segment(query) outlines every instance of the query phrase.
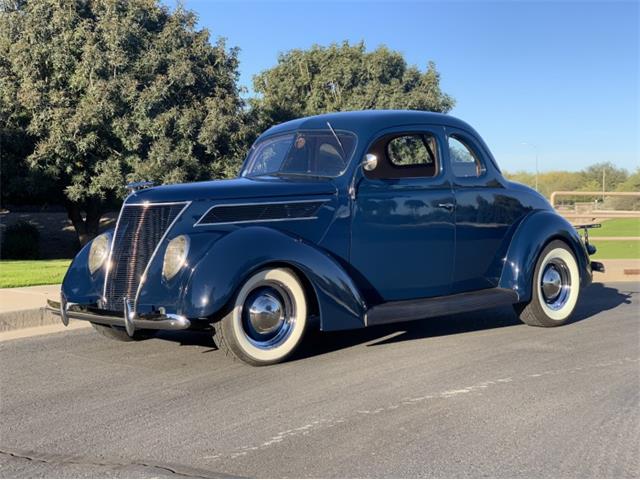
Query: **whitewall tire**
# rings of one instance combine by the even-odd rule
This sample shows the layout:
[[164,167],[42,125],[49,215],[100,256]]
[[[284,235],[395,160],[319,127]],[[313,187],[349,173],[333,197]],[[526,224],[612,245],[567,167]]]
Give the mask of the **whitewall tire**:
[[565,242],[557,240],[549,243],[541,253],[537,261],[533,277],[532,290],[532,299],[528,304],[515,306],[521,320],[529,325],[548,327],[558,326],[567,322],[575,309],[580,293],[580,276],[578,266],[574,254]]
[[269,268],[259,271],[248,278],[238,292],[229,313],[220,321],[214,325],[214,340],[219,349],[231,354],[245,362],[257,366],[278,363],[289,357],[299,345],[305,332],[308,321],[307,301],[304,288],[298,277],[292,270],[284,268]]

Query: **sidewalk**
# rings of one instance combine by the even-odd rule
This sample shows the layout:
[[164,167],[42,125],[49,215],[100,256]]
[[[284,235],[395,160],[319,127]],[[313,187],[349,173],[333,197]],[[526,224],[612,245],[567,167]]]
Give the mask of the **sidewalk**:
[[55,324],[60,322],[59,318],[46,312],[44,309],[48,298],[55,299],[59,299],[60,285],[46,285],[42,286],[12,288],[0,289],[0,332],[5,332],[13,330]]
[[60,285],[47,285],[30,287],[8,288],[0,289],[0,313],[31,309],[35,309],[46,306],[46,302],[47,298],[59,300]]
[[597,260],[605,265],[605,273],[594,272],[593,279],[594,282],[609,282],[632,281],[640,281],[640,260],[634,259],[626,259],[622,260]]

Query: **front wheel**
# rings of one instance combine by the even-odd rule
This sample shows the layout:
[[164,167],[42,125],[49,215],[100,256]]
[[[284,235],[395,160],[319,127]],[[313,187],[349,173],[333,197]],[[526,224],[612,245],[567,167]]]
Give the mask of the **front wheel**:
[[534,272],[533,280],[532,299],[528,304],[519,304],[515,306],[520,319],[525,323],[534,326],[551,327],[563,325],[568,321],[576,306],[580,291],[580,277],[577,263],[572,251],[564,242],[556,240],[549,243],[542,252],[538,258]]
[[267,365],[281,362],[291,355],[300,343],[307,326],[307,302],[303,286],[296,274],[285,268],[272,268],[258,271],[246,281],[236,296],[231,309],[225,317],[214,325],[214,340],[219,349],[232,354],[240,360],[255,366]]

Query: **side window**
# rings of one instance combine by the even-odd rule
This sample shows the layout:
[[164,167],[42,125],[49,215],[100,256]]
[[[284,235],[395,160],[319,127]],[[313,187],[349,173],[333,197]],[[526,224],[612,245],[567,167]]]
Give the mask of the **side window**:
[[479,156],[460,138],[454,135],[448,137],[449,153],[452,171],[455,176],[460,178],[479,177],[484,174],[485,168],[481,161]]
[[364,173],[369,178],[391,179],[404,178],[423,178],[436,176],[439,171],[439,164],[437,142],[436,138],[433,134],[420,132],[397,133],[385,135],[377,140],[368,152],[374,154],[378,159],[378,166],[373,170]]
[[428,150],[426,143],[422,135],[406,135],[391,139],[387,145],[387,155],[391,163],[396,166],[421,165],[434,164],[435,160]]

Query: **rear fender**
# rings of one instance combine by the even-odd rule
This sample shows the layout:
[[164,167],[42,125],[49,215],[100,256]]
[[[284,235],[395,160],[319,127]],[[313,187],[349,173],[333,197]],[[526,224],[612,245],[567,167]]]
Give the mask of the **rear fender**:
[[591,269],[588,255],[580,237],[573,226],[564,218],[550,210],[538,210],[532,212],[524,218],[518,227],[511,241],[504,263],[498,287],[516,290],[520,302],[530,301],[532,295],[533,275],[538,257],[544,248],[550,241],[558,239],[564,241],[572,250],[576,258],[580,275],[581,285],[586,287],[591,281]]
[[214,316],[226,307],[239,287],[250,274],[268,265],[278,264],[290,265],[304,274],[314,290],[318,303],[321,319],[320,326],[322,330],[337,330],[359,328],[364,326],[365,303],[353,281],[341,266],[331,256],[314,246],[275,229],[264,227],[242,227],[228,234],[213,243],[209,250],[195,266],[190,277],[182,299],[182,314],[190,318],[208,318]]

